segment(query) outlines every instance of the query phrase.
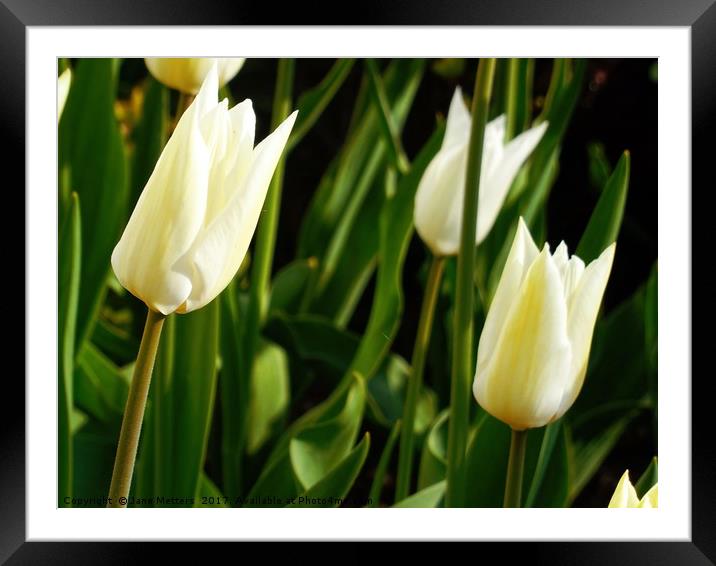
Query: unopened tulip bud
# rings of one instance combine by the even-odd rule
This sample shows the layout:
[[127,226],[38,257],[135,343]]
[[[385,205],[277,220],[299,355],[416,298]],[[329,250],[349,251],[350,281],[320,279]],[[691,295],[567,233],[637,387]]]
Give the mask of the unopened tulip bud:
[[630,482],[628,469],[622,476],[608,505],[609,508],[654,508],[658,507],[658,484],[655,484],[640,500],[633,485]]
[[[470,115],[459,88],[454,93],[448,114],[445,135],[440,149],[426,169],[417,189],[414,212],[414,222],[418,234],[435,255],[442,256],[456,255],[459,249],[471,123]],[[505,144],[505,116],[503,115],[486,124],[478,197],[478,212],[476,232],[476,243],[483,241],[492,228],[509,190],[522,165],[533,151],[546,131],[547,123],[543,123],[522,133]]]
[[566,246],[562,241],[552,256],[547,243],[540,253],[524,223],[520,218],[515,237],[482,331],[478,348],[477,367],[473,388],[476,400],[488,412],[517,430],[541,427],[561,417],[572,405],[580,392],[586,372],[593,332],[599,308],[611,269],[616,245],[610,245],[598,258],[587,266],[576,256],[569,257]]
[[151,74],[160,82],[167,86],[189,94],[196,94],[200,88],[213,65],[217,65],[218,78],[220,87],[229,82],[239,71],[245,62],[245,58],[146,58],[145,63]]
[[120,283],[154,310],[166,314],[174,312],[185,313],[202,307],[216,297],[231,281],[243,260],[256,227],[271,179],[295,121],[296,111],[254,148],[255,118],[251,101],[247,100],[229,109],[227,100],[217,103],[218,75],[215,66],[210,71],[197,97],[183,115],[162,153],[138,201],[121,238],[112,255],[112,266]]

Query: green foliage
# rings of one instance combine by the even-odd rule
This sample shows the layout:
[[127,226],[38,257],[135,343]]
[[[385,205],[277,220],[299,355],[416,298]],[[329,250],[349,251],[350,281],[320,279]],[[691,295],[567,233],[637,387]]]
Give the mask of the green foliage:
[[[129,506],[264,507],[390,506],[394,500],[398,438],[411,368],[409,363],[424,286],[425,245],[414,234],[413,205],[420,180],[444,139],[446,109],[435,102],[448,99],[456,84],[471,84],[475,65],[470,59],[358,61],[340,58],[303,93],[286,64],[276,105],[286,105],[294,89],[298,118],[288,143],[284,194],[277,222],[293,254],[270,267],[258,310],[247,290],[255,285],[258,250],[252,249],[228,288],[208,306],[186,315],[172,314],[165,322],[151,383],[131,493],[138,500]],[[66,497],[98,497],[108,492],[119,431],[140,341],[145,309],[111,274],[110,256],[173,128],[176,94],[150,76],[119,76],[119,59],[62,60],[73,69],[72,85],[59,126],[58,214],[58,505],[66,506]],[[573,407],[558,422],[528,432],[521,505],[528,507],[565,507],[574,503],[644,412],[653,419],[656,440],[658,345],[658,266],[655,262],[650,274],[604,307],[596,324],[584,386]],[[547,208],[564,162],[561,153],[584,93],[587,60],[558,59],[548,66],[523,58],[499,60],[490,117],[506,113],[508,139],[542,121],[550,122],[544,137],[516,177],[491,233],[476,251],[473,355],[521,215],[539,244],[561,240],[561,222]],[[447,259],[414,426],[413,492],[395,507],[441,507],[445,504],[456,261]],[[629,150],[610,164],[605,146],[593,141],[584,147],[586,184],[572,189],[594,202],[575,253],[587,263],[617,240],[617,257],[613,273],[629,262],[622,241],[635,232],[628,205],[631,165]],[[503,502],[510,437],[510,427],[486,413],[472,399],[466,459],[468,506],[501,507]],[[635,487],[640,496],[658,480],[656,457],[641,475]],[[270,92],[257,84],[259,128],[266,129],[261,111],[271,107]],[[320,163],[304,176],[298,153]],[[328,134],[333,147],[326,155],[312,150]],[[347,99],[353,115],[334,120]],[[241,73],[221,93],[233,100],[232,86],[242,81]],[[303,182],[311,184],[311,194],[296,196]]]

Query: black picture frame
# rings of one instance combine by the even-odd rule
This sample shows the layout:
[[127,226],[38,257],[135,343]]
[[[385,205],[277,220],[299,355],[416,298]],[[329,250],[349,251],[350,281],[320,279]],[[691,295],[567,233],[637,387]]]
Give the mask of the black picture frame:
[[[341,2],[283,3],[278,11],[265,3],[227,2],[203,2],[200,7],[187,0],[138,0],[119,2],[108,0],[0,0],[0,101],[0,125],[5,145],[0,157],[6,171],[15,172],[17,187],[25,185],[26,27],[30,26],[75,25],[246,25],[282,24],[447,25],[689,26],[691,31],[692,127],[692,186],[713,191],[712,159],[716,106],[716,6],[713,0],[683,0],[669,3],[655,0],[547,0],[538,2],[508,0],[392,1],[364,1],[351,20]],[[713,424],[709,386],[713,378],[708,371],[691,380],[692,402],[692,513],[690,542],[590,542],[502,544],[499,551],[506,561],[521,555],[536,563],[565,564],[707,564],[716,562],[716,445],[713,441]],[[0,506],[0,560],[12,564],[65,562],[70,563],[118,563],[128,561],[137,551],[136,546],[119,543],[25,543],[25,433],[24,382],[4,376],[4,398],[17,400],[2,412]],[[175,551],[162,547],[160,551],[166,561]],[[356,550],[356,556],[367,553],[371,550]],[[25,294],[25,302],[33,299]]]

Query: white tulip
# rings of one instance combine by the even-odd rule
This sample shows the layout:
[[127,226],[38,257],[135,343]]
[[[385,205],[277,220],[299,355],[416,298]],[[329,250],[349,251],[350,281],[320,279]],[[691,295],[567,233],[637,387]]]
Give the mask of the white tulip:
[[58,100],[58,123],[62,114],[70,88],[72,76],[71,69],[68,67],[58,78],[57,94]]
[[145,58],[146,65],[151,74],[160,82],[167,86],[189,94],[196,94],[199,90],[212,66],[216,64],[218,69],[219,87],[229,82],[239,71],[245,62],[245,58]]
[[[448,113],[445,135],[440,149],[426,169],[417,189],[414,212],[414,221],[417,232],[435,255],[445,256],[456,255],[459,249],[471,119],[469,111],[463,100],[461,89],[456,88]],[[501,115],[486,125],[478,198],[478,214],[476,232],[476,244],[482,242],[490,231],[504,202],[510,187],[521,167],[540,141],[547,128],[547,121],[520,134],[505,144],[505,116]]]
[[608,508],[658,508],[658,484],[656,484],[649,489],[640,500],[632,483],[630,482],[628,469],[622,476],[616,488],[608,505]]
[[582,386],[586,372],[594,327],[613,261],[615,244],[610,245],[597,259],[585,267],[584,262],[577,256],[568,257],[567,246],[562,242],[551,256],[548,243],[539,251],[521,218],[480,338],[473,392],[479,404],[488,412],[517,430],[544,426],[562,416],[573,404]]
[[206,305],[226,287],[237,271],[245,255],[259,218],[270,181],[287,141],[298,112],[293,113],[270,135],[254,148],[255,116],[249,99],[228,110],[228,100],[217,103],[218,81],[217,69],[213,67],[209,72],[199,94],[183,115],[162,153],[139,199],[122,236],[112,255],[112,267],[121,284],[151,308],[164,314],[189,312]]

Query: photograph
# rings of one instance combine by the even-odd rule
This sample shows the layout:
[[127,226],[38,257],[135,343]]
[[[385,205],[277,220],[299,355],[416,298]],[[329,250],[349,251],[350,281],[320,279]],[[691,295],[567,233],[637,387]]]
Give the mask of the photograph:
[[57,62],[57,508],[658,508],[658,300],[659,60],[655,58],[282,58],[58,57]]

